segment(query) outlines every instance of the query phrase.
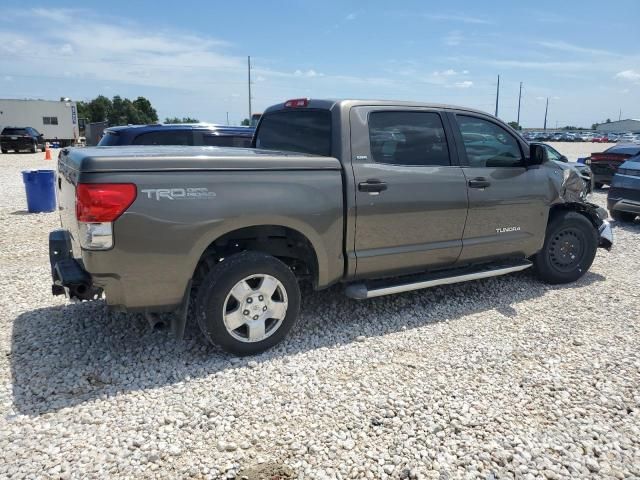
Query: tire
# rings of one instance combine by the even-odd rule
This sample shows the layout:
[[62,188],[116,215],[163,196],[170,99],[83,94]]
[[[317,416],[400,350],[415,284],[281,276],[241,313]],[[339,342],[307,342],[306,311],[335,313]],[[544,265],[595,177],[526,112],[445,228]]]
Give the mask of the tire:
[[635,213],[627,212],[616,210],[611,210],[609,213],[614,220],[621,222],[632,222],[634,221],[636,216],[637,216]]
[[596,182],[594,183],[595,189],[602,189],[604,187],[604,183],[598,182]]
[[567,211],[556,214],[549,223],[543,247],[534,257],[534,268],[539,278],[545,282],[551,284],[569,283],[577,280],[587,272],[594,260],[598,244],[598,233],[591,221],[581,214],[573,211]]
[[31,153],[37,153],[38,149],[38,147],[37,143],[34,143],[32,147],[31,148]]
[[8,152],[8,150],[7,149],[3,149],[0,151],[4,154],[7,154]]
[[240,356],[253,355],[268,349],[282,341],[297,322],[300,305],[300,292],[297,279],[289,267],[275,257],[257,252],[246,251],[231,256],[214,266],[203,279],[198,290],[195,305],[196,316],[200,329],[209,342],[232,354]]

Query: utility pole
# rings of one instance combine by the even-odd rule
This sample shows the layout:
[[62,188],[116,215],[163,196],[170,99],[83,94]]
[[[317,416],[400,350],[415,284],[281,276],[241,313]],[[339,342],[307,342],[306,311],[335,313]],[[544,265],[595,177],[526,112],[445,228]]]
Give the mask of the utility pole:
[[498,117],[498,108],[499,100],[500,80],[500,75],[498,75],[497,80],[496,100],[495,111],[495,116]]
[[251,122],[252,112],[252,104],[251,83],[251,63],[250,56],[248,56],[248,99],[249,117],[249,122]]
[[522,88],[523,82],[520,82],[519,95],[518,104],[517,123],[519,127],[520,125],[520,120],[521,102]]
[[229,124],[229,112],[226,112],[226,123],[228,127]]
[[549,99],[547,96],[546,103],[545,111],[544,124],[544,129],[546,132],[547,128],[547,119],[548,109]]
[[621,113],[622,113],[620,108],[619,115],[619,122],[621,119],[621,115],[622,117]]

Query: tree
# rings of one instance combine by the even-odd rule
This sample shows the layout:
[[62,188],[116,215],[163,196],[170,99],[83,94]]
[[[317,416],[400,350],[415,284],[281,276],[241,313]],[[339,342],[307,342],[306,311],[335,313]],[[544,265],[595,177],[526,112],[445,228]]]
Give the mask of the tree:
[[522,130],[522,127],[515,121],[510,121],[512,122],[508,122],[509,126],[516,130]]
[[87,119],[88,122],[98,122],[107,121],[111,125],[138,124],[143,124],[154,123],[158,121],[157,112],[152,106],[150,101],[144,97],[139,97],[132,101],[117,95],[110,99],[100,94],[98,97],[88,102],[77,102],[78,117]]
[[611,121],[608,117],[605,122],[606,123],[611,123]]
[[250,120],[246,118],[242,120],[241,125],[244,126],[249,126],[250,124]]
[[166,117],[164,123],[174,124],[189,123],[199,123],[199,120],[195,118],[189,117],[181,117],[183,118],[175,117]]
[[591,125],[591,129],[594,130],[596,130],[598,125],[600,124],[595,123]]

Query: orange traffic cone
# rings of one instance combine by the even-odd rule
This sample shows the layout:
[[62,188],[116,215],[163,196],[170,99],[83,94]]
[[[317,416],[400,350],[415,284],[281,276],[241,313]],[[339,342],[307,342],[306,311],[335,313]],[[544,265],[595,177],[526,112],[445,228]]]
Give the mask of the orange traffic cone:
[[45,156],[44,160],[52,160],[50,148],[49,150],[49,145],[48,141],[45,145]]

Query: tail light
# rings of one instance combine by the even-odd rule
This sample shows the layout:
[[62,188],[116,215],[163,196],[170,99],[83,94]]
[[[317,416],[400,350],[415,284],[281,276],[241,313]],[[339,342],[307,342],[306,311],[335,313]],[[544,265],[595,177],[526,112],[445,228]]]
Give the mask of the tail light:
[[309,100],[306,98],[301,98],[299,99],[293,99],[286,101],[284,105],[286,109],[287,108],[296,108],[307,107],[308,105]]
[[77,220],[81,222],[113,222],[133,203],[136,197],[137,191],[135,184],[78,184],[76,191],[76,212]]
[[78,184],[76,190],[76,216],[79,223],[80,235],[80,243],[83,248],[91,250],[105,250],[113,247],[113,235],[112,222],[122,215],[136,199],[137,189],[135,184]]

